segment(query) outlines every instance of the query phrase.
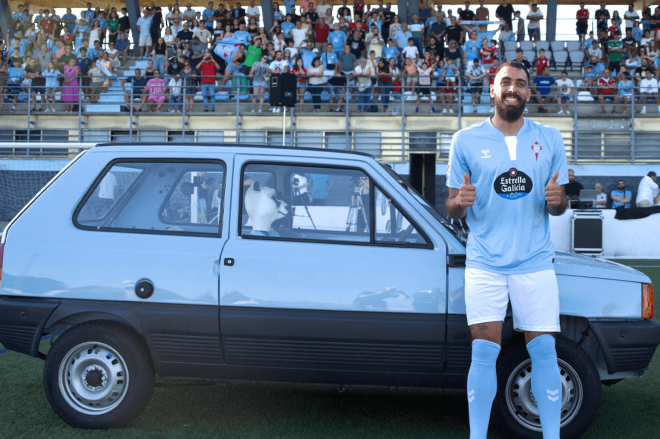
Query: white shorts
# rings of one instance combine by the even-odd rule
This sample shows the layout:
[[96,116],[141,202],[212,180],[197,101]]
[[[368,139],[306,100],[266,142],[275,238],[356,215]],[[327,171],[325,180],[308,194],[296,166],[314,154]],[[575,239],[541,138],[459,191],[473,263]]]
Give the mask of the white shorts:
[[154,45],[153,44],[151,36],[140,36],[139,39],[139,47],[150,46]]
[[514,325],[514,329],[520,331],[545,332],[560,332],[559,311],[559,300],[557,278],[554,270],[546,270],[533,273],[509,275],[497,274],[474,268],[466,268],[465,275],[465,296],[468,325],[474,325],[479,323],[501,321],[505,320],[509,299],[512,306]]

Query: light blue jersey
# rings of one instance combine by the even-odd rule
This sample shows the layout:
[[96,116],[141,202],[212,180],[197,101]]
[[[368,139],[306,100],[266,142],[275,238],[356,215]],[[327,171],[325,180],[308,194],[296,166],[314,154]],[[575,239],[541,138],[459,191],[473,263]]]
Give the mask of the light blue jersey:
[[554,173],[559,172],[557,183],[561,185],[568,183],[566,154],[562,137],[557,129],[526,119],[517,136],[507,138],[488,120],[459,131],[453,136],[447,174],[447,187],[459,189],[464,180],[464,173],[469,174],[471,183],[476,189],[476,203],[467,209],[467,220],[470,230],[467,246],[467,261],[466,266],[500,274],[518,274],[531,273],[554,268],[555,251],[550,237],[549,218],[545,202],[545,188]]

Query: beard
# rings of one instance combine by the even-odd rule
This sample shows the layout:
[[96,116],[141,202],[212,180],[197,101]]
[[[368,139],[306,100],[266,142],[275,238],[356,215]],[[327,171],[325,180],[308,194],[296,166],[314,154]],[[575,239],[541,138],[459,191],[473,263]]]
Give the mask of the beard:
[[[496,110],[499,116],[503,118],[506,122],[511,123],[517,121],[522,115],[525,109],[526,101],[516,94],[512,93],[508,93],[500,96],[495,96],[495,104]],[[513,97],[517,98],[521,102],[517,105],[511,105],[504,102],[508,97]]]

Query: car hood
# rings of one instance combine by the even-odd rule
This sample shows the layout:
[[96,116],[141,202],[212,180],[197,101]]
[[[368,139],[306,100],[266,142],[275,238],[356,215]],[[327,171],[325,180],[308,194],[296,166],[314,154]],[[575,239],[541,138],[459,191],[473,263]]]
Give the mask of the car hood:
[[650,279],[644,274],[633,268],[614,262],[589,256],[572,253],[556,252],[555,269],[557,275],[587,277],[634,282],[644,282],[651,283]]

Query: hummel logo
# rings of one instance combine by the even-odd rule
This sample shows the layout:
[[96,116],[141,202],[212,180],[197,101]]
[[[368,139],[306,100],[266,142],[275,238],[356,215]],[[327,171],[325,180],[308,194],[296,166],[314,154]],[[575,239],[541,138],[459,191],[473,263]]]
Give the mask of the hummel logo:
[[468,402],[470,402],[474,401],[475,397],[474,395],[475,391],[473,390],[468,392]]
[[491,158],[490,151],[489,149],[483,149],[485,150],[481,150],[482,155],[481,158]]
[[553,402],[554,402],[558,401],[559,397],[559,389],[555,390],[556,391],[547,390],[548,395],[548,399]]

